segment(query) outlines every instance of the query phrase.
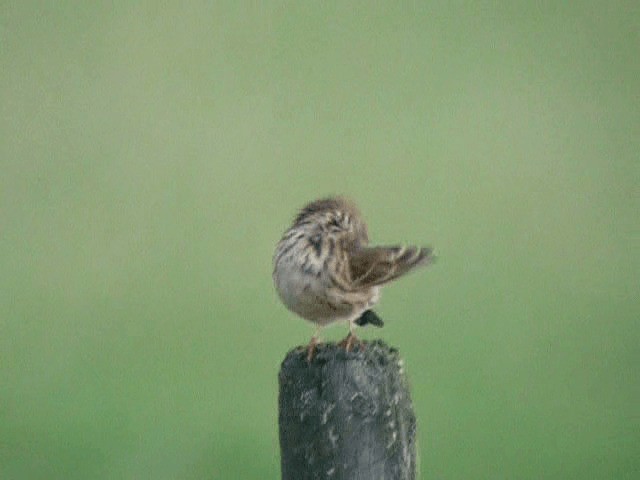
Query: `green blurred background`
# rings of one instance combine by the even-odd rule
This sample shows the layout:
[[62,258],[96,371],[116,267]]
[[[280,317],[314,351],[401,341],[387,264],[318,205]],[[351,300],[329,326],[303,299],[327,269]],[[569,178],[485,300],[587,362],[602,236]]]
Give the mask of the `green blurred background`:
[[[400,349],[407,363],[420,430],[421,479],[640,479],[640,248],[640,12],[637,2],[513,2],[497,7],[494,2],[265,2],[251,6],[243,2],[2,2],[0,15],[0,479],[258,479],[279,477],[276,401],[278,364],[290,348],[308,341],[313,329],[280,306],[271,284],[271,251],[298,207],[318,196],[339,192],[355,198],[368,219],[373,243],[414,242],[435,245],[441,258],[436,266],[386,288],[378,313],[388,322],[383,331],[363,330],[365,339],[380,336]],[[344,327],[327,330],[330,341],[345,336]]]

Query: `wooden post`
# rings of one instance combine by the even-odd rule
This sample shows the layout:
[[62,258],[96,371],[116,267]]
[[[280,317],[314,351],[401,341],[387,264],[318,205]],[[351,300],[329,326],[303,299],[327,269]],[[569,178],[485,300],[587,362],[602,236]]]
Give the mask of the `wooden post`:
[[283,361],[279,376],[279,418],[282,480],[328,479],[335,480],[410,480],[416,479],[416,423],[402,362],[397,351],[380,340],[365,344],[365,348],[347,352],[334,344],[320,344],[311,363],[307,362],[306,349],[299,348],[289,352]]

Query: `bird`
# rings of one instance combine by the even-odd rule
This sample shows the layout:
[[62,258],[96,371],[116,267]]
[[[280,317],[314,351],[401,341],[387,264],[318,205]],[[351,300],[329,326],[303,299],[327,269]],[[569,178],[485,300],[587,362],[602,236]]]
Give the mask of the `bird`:
[[315,200],[307,204],[298,212],[290,226],[277,244],[273,257],[273,280],[277,294],[286,308],[306,320],[315,324],[316,328],[307,348],[307,360],[311,362],[323,328],[334,323],[349,323],[349,334],[338,344],[349,352],[355,344],[365,347],[355,334],[356,327],[370,324],[379,327],[385,323],[372,309],[379,301],[381,287],[417,268],[434,263],[435,257],[432,247],[404,246],[369,246],[368,229],[360,211],[352,200],[342,196],[332,196]]

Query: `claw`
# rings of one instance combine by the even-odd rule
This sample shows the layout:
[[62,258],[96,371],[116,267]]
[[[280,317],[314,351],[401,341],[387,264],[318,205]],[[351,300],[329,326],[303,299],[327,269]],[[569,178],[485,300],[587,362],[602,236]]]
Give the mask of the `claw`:
[[356,344],[361,349],[365,349],[365,344],[351,332],[347,336],[347,337],[337,344],[340,348],[341,347],[345,348],[345,351],[350,352]]

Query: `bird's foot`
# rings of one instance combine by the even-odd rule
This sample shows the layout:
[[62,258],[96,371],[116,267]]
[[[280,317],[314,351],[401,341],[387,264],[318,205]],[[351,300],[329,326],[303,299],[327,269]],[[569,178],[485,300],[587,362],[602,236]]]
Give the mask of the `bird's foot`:
[[350,332],[347,337],[337,344],[339,347],[343,347],[347,353],[351,351],[355,345],[359,346],[360,350],[364,350],[365,346],[364,342],[357,338],[356,335]]
[[317,338],[313,336],[307,348],[307,360],[310,364],[315,354],[316,348],[318,344],[319,343]]

